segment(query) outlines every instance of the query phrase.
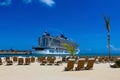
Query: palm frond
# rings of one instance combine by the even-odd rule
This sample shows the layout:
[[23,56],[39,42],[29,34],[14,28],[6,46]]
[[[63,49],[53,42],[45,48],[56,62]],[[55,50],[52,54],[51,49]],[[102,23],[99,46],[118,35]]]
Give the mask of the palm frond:
[[105,15],[104,18],[106,26],[107,31],[110,32],[110,15],[107,20]]
[[72,46],[68,44],[65,43],[61,44],[65,47],[72,57],[74,56],[75,48]]

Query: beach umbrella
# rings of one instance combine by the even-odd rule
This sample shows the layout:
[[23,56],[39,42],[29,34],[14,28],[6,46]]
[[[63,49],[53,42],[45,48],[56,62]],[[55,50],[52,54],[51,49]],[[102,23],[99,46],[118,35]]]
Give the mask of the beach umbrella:
[[110,59],[110,55],[111,57],[110,50],[110,15],[107,20],[106,16],[102,15],[104,16],[104,20],[106,25],[106,27],[108,34],[108,51],[109,61]]

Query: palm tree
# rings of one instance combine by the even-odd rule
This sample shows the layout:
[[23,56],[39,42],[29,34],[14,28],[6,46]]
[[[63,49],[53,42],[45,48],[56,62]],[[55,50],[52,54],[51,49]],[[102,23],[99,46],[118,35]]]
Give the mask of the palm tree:
[[104,21],[105,20],[106,27],[108,34],[108,49],[109,61],[110,59],[110,15],[107,20],[105,15],[104,17]]
[[70,57],[71,55],[73,59],[74,55],[75,49],[72,45],[65,43],[61,44],[65,47],[70,54]]

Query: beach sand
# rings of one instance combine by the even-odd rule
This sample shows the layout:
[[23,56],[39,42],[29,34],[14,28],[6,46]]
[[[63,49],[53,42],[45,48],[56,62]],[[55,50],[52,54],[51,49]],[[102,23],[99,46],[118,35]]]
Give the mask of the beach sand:
[[[64,66],[65,68],[67,64],[65,63],[61,64],[63,65],[57,66],[53,65],[51,66],[47,65],[43,66],[39,65],[41,64],[37,62],[33,63],[29,64],[31,65],[17,65],[17,63],[12,64],[14,65],[7,66],[4,64],[0,66],[0,80],[120,80],[120,68],[110,68],[109,65],[111,64],[107,63],[104,63],[94,64],[94,66],[92,70],[88,70],[76,71],[64,71]],[[74,67],[78,66],[76,65],[76,63]]]

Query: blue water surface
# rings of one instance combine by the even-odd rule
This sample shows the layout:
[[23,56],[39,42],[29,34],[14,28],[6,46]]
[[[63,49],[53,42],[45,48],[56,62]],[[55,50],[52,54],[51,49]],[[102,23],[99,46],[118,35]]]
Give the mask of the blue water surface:
[[[63,56],[61,57],[69,56],[69,54],[0,54],[0,57],[13,56],[19,56],[28,57],[33,56],[37,57],[42,56]],[[81,56],[79,57],[85,56],[89,56],[87,57],[91,56],[89,57],[94,56],[108,56],[108,53],[80,53],[75,55],[76,56]],[[120,56],[120,53],[111,53],[110,57],[111,56]]]

